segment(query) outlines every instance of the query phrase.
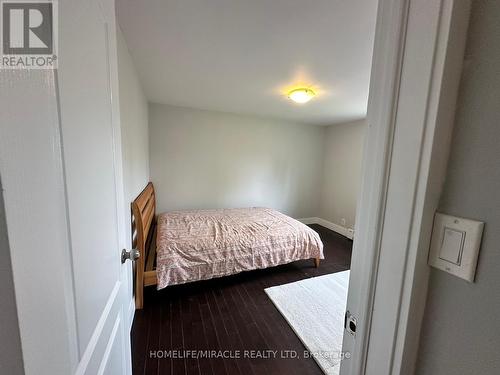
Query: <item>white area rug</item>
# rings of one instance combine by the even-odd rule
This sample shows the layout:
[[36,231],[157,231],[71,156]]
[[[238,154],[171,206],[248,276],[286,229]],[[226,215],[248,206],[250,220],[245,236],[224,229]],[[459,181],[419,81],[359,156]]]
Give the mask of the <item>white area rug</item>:
[[265,291],[300,339],[307,348],[314,356],[315,360],[326,374],[339,374],[342,346],[344,318],[346,306],[349,277],[349,271],[336,273],[307,279],[296,282],[268,288]]

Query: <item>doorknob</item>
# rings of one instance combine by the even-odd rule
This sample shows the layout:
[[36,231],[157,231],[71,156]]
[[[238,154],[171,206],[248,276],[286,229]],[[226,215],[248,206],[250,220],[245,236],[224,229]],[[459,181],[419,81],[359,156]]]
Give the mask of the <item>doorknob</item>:
[[133,261],[137,260],[140,256],[140,252],[136,249],[131,249],[133,250],[128,251],[125,249],[123,249],[121,255],[121,259],[122,265],[128,259],[132,261]]

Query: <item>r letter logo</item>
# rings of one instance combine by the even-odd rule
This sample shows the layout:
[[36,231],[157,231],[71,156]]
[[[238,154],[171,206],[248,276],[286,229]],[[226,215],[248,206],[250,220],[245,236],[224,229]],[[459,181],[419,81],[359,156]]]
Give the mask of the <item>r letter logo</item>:
[[2,52],[1,67],[9,69],[42,69],[46,68],[51,69],[56,67],[57,56],[56,52],[57,46],[57,35],[56,31],[57,19],[57,3],[54,1],[33,1],[31,2],[11,0],[1,0],[1,20]]

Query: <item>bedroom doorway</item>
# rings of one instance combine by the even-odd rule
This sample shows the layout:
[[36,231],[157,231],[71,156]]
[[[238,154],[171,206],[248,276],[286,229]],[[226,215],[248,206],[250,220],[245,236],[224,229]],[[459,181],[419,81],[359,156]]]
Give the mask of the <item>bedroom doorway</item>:
[[[149,338],[130,344],[127,337],[134,311],[129,262],[121,265],[121,247],[125,247],[128,210],[121,207],[136,194],[122,187],[119,133],[127,120],[120,121],[114,3],[110,1],[96,1],[61,8],[64,61],[62,71],[0,72],[8,84],[2,86],[2,132],[0,152],[3,195],[12,265],[14,288],[19,326],[21,366],[26,374],[132,374],[131,350],[142,355],[141,369],[169,373],[175,360],[183,373],[272,373],[277,366],[286,373],[321,373],[314,361],[299,360],[295,355],[304,348],[276,311],[261,299],[264,288],[296,281],[295,276],[319,276],[310,258],[287,266],[179,286],[168,291],[145,290],[148,307],[135,313],[137,329]],[[341,363],[340,374],[409,374],[414,366],[427,276],[426,256],[431,224],[445,169],[467,26],[469,1],[415,1],[379,0],[368,110],[368,130],[352,262],[348,262],[349,250],[343,259],[351,266],[347,306],[355,324],[344,334],[342,351],[350,353]],[[275,190],[263,195],[262,180],[293,182],[298,178],[282,166],[286,159],[279,152],[276,165],[256,157],[258,177],[247,184],[224,175],[205,176],[203,183],[211,187],[210,196],[237,201],[241,186],[250,186],[251,197],[260,202],[268,197],[289,197],[303,189]],[[257,141],[262,148],[241,148],[245,151],[269,149],[283,134],[270,132],[266,122]],[[201,111],[183,108],[166,111],[174,120],[198,118]],[[77,41],[80,36],[95,59],[82,67]],[[157,126],[166,112],[154,104],[149,106],[154,131],[166,130]],[[187,125],[168,133],[174,141],[169,151],[185,142]],[[168,206],[195,190],[185,189],[161,199],[158,204]],[[236,117],[231,113],[218,116],[209,114],[210,122],[236,124]],[[217,152],[205,152],[202,156],[190,160],[191,164],[219,161]],[[307,139],[297,126],[300,141],[277,150],[297,150]],[[219,194],[217,180],[235,189],[237,195]],[[272,347],[283,339],[292,344],[277,356]],[[252,170],[248,163],[230,164],[236,158],[225,158],[231,169]],[[249,145],[235,124],[229,133],[241,140],[237,145]],[[212,353],[221,339],[233,351]],[[75,68],[66,82],[57,81],[69,65]],[[325,245],[341,249],[340,237],[332,237]],[[192,360],[193,351],[184,352],[184,345],[198,353],[211,353]],[[72,95],[59,95],[66,90],[84,97],[71,102]],[[75,133],[65,127],[68,110]],[[74,33],[77,22],[90,33]],[[301,212],[303,200],[297,200],[296,212]],[[101,219],[81,222],[91,214]],[[221,366],[217,356],[230,356]],[[132,79],[123,83],[127,89],[135,84]],[[216,139],[208,132],[203,135],[213,143]],[[272,41],[272,33],[261,38]],[[151,143],[161,140],[153,134]],[[236,350],[245,357],[236,359]],[[301,167],[303,159],[293,159]],[[314,143],[307,149],[313,154]],[[225,22],[233,21],[228,13]]]
[[[143,221],[136,213],[132,221],[145,232],[138,241],[144,253],[137,262],[136,295],[141,296],[132,331],[133,368],[138,373],[152,371],[219,370],[249,373],[255,368],[267,373],[295,372],[314,373],[339,369],[348,278],[357,201],[361,179],[362,150],[367,129],[366,113],[377,0],[346,2],[317,1],[314,5],[298,1],[279,0],[271,5],[261,2],[216,0],[210,4],[202,1],[183,3],[174,1],[154,2],[147,5],[128,1],[117,1],[118,38],[124,50],[119,52],[119,65],[135,68],[120,81],[127,82],[136,76],[142,87],[127,86],[120,94],[120,99],[133,104],[131,91],[142,93],[149,99],[146,135],[149,139],[149,180],[154,188],[154,199],[141,198],[148,180],[143,180],[129,201],[155,202],[145,212]],[[321,237],[325,259],[315,268],[308,244],[294,238],[275,240],[270,256],[247,257],[255,248],[248,238],[260,244],[262,228],[277,228],[259,219],[245,226],[251,231],[240,230],[244,219],[232,220],[231,209],[270,208],[296,221],[286,221],[289,227],[315,231]],[[315,317],[314,311],[300,311],[294,316],[310,316],[309,321],[317,321],[324,317],[336,317],[314,330],[294,323],[277,300],[281,297],[291,311],[306,306],[313,308],[323,301],[330,301],[323,309],[325,314]],[[181,349],[207,350],[229,348],[234,355],[245,355],[245,349],[261,356],[270,353],[277,358],[202,358],[170,358],[185,354]],[[290,297],[274,288],[292,283],[311,297],[317,289],[333,292],[302,304],[303,295]],[[150,212],[158,214],[156,234],[163,238],[150,251],[145,240],[149,235]],[[222,249],[226,262],[218,262],[205,254],[215,254]],[[122,112],[122,118],[133,117],[129,104]],[[236,241],[214,249],[212,243],[233,241],[240,234]],[[318,282],[319,286],[299,283],[305,279]],[[292,251],[282,243],[298,243]],[[258,46],[254,53],[247,54],[252,45]],[[312,27],[302,19],[315,20]],[[235,252],[240,260],[234,263]]]

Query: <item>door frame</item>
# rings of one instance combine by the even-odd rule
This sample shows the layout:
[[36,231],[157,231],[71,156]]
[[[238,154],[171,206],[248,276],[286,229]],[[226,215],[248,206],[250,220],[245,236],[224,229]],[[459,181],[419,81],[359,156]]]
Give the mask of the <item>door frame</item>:
[[420,334],[426,299],[429,274],[427,259],[433,220],[445,178],[458,91],[462,68],[470,8],[470,0],[379,0],[367,119],[368,125],[365,148],[362,183],[358,207],[347,309],[358,321],[355,337],[344,330],[343,351],[350,353],[350,358],[342,361],[341,375],[369,374],[373,375],[414,374]]
[[[428,269],[426,262],[432,220],[444,178],[464,49],[470,0],[379,0],[369,104],[363,180],[358,210],[351,277],[349,288],[358,292],[349,294],[348,308],[357,318],[358,326],[355,338],[345,333],[343,350],[351,352],[351,358],[342,362],[341,374],[409,374],[413,372],[427,289]],[[42,362],[52,374],[75,373],[79,352],[71,333],[76,332],[69,265],[64,179],[56,90],[56,79],[54,71],[26,71],[21,74],[3,70],[0,75],[3,84],[0,92],[2,109],[0,116],[2,125],[0,140],[0,164],[24,366],[27,374],[37,373]],[[408,154],[415,163],[404,169],[400,165],[406,160],[400,157],[408,144],[408,136],[417,147],[408,149]],[[52,329],[51,324],[41,328],[39,323],[57,320],[68,328],[64,331]],[[43,297],[33,310],[33,291],[35,284]],[[50,231],[39,224],[40,216],[32,213],[43,213],[44,220],[50,224]],[[397,217],[402,229],[395,232],[396,224],[390,217]],[[395,179],[401,181],[399,190],[393,190]],[[387,250],[395,247],[402,250],[395,254]],[[45,345],[48,334],[53,345]],[[363,257],[355,255],[363,249]]]

